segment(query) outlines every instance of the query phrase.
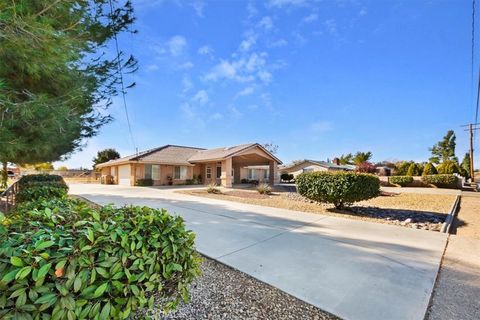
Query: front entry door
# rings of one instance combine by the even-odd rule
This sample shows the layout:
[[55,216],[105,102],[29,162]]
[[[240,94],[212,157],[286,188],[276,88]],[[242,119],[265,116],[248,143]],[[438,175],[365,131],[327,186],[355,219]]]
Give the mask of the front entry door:
[[222,171],[221,164],[217,164],[216,169],[216,183],[219,185],[221,185],[221,177]]

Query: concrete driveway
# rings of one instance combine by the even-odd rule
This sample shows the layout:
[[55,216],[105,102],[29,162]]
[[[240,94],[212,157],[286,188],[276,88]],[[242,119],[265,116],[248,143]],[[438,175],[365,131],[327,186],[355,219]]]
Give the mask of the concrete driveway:
[[197,248],[199,252],[246,273],[318,307],[346,319],[423,319],[428,305],[446,241],[444,234],[389,225],[340,218],[266,207],[197,197],[175,193],[172,189],[139,187],[71,184],[70,192],[100,204],[112,203],[116,205],[133,204],[166,209],[170,212],[181,215],[186,221],[187,226],[197,234]]

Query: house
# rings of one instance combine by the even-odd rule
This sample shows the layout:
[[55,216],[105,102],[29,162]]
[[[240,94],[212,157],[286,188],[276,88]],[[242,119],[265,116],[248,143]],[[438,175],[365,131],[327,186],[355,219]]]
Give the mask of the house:
[[292,174],[296,177],[299,173],[314,171],[354,171],[357,167],[354,165],[342,165],[338,163],[329,162],[305,159],[305,160],[295,163],[292,165],[281,168],[280,171],[281,174],[285,173]]
[[[153,179],[153,185],[184,184],[199,181],[204,184],[215,183],[229,188],[235,183],[241,183],[241,180],[263,174],[262,180],[266,180],[271,186],[279,181],[278,165],[283,163],[280,160],[258,143],[249,143],[240,145],[210,149],[172,145],[167,145],[122,158],[99,164],[95,167],[101,170],[102,182],[109,182],[122,185],[135,185],[139,179]],[[265,170],[268,166],[268,174],[257,172],[257,168],[252,166],[264,166]]]

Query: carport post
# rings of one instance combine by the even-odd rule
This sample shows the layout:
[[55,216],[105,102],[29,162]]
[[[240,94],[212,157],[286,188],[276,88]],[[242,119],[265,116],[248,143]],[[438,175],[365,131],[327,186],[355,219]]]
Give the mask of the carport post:
[[269,184],[272,186],[279,182],[277,176],[278,176],[277,167],[277,162],[273,160],[270,160],[269,163]]

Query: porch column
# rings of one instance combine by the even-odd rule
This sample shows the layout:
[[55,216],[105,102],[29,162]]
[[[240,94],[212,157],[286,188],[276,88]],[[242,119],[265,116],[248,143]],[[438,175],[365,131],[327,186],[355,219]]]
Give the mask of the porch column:
[[228,158],[228,159],[222,161],[221,164],[221,185],[228,188],[232,187],[232,174],[231,176],[232,170],[232,158]]
[[269,161],[269,184],[272,186],[279,183],[278,168],[277,162],[273,160]]

